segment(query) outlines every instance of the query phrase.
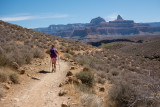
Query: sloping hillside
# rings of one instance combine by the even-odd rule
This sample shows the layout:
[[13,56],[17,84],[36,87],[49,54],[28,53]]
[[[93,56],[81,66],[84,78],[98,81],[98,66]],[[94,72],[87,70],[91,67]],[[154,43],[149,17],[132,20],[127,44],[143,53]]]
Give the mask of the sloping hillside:
[[[159,107],[160,103],[160,90],[159,86],[160,82],[160,71],[159,73],[160,65],[158,60],[146,58],[130,53],[130,48],[127,48],[128,44],[132,47],[136,46],[137,52],[143,52],[143,49],[152,49],[150,50],[144,50],[144,54],[148,51],[152,51],[153,47],[159,47],[159,41],[146,43],[143,44],[137,43],[118,42],[117,44],[104,44],[100,47],[93,47],[82,43],[61,38],[38,32],[0,21],[1,50],[0,63],[1,65],[0,70],[0,99],[1,97],[0,105],[4,106],[22,106],[26,107],[30,106],[65,107],[130,107]],[[49,73],[50,64],[48,50],[52,44],[56,44],[56,46],[61,53],[61,59],[57,66],[57,72],[53,73]],[[146,48],[140,48],[144,46]]]
[[[59,65],[60,64],[62,68],[54,75],[55,74],[51,74],[43,75],[46,73],[50,73],[50,61],[48,53],[48,49],[50,49],[52,44],[54,44],[63,57],[64,53],[66,55],[72,55],[77,51],[81,51],[91,47],[81,43],[77,41],[72,41],[65,39],[46,34],[34,31],[31,29],[27,29],[20,26],[15,25],[1,21],[0,22],[0,76],[0,99],[3,99],[0,102],[4,107],[8,105],[9,106],[14,106],[12,105],[16,100],[17,102],[15,106],[16,106],[20,104],[16,99],[18,99],[22,101],[25,99],[21,98],[16,98],[19,96],[24,96],[22,97],[33,95],[34,91],[28,91],[28,95],[24,93],[22,93],[26,90],[30,90],[31,89],[36,90],[36,89],[41,87],[42,88],[46,86],[45,82],[49,82],[56,81],[57,75],[59,79],[60,80],[52,84],[54,85],[59,84],[61,83],[64,78],[69,67],[68,62],[64,63],[63,61],[60,61]],[[57,94],[61,89],[57,86],[54,91],[49,89],[52,87],[48,87],[48,91],[53,91],[56,98],[58,98]],[[62,98],[54,100],[60,104],[56,104],[60,106],[62,102],[58,101],[64,101],[60,99]],[[40,82],[38,83],[40,84],[35,87],[36,81],[34,80],[41,80],[44,82]],[[24,105],[28,106],[26,103],[21,102],[24,107]],[[56,78],[51,79],[52,76],[55,76]],[[37,100],[36,96],[37,96],[39,92],[37,94],[35,93],[35,97]],[[44,102],[47,100],[45,98]],[[32,105],[29,101],[28,104],[30,103]],[[20,95],[23,94],[25,95]],[[37,106],[39,105],[34,105]]]
[[[31,29],[22,28],[22,27],[15,25],[14,25],[0,21],[0,54],[3,54],[0,56],[6,55],[4,56],[7,60],[7,57],[11,62],[7,63],[9,62],[2,61],[4,62],[0,64],[2,66],[10,64],[9,66],[13,64],[10,63],[15,62],[20,65],[24,64],[25,63],[30,63],[31,59],[34,57],[41,57],[43,58],[43,49],[48,49],[50,48],[52,44],[58,44],[57,47],[63,51],[68,51],[68,53],[71,49],[80,50],[82,49],[80,48],[84,48],[84,45],[79,42],[69,40],[61,38],[38,32],[35,31]],[[12,56],[16,56],[17,58],[17,59],[12,57]],[[1,59],[1,60],[5,60],[2,56]]]

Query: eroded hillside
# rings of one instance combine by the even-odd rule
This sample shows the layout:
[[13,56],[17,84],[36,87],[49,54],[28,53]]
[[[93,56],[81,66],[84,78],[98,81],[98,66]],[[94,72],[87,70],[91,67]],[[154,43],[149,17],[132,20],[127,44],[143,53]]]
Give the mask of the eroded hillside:
[[[0,97],[1,99],[0,104],[3,106],[22,106],[26,107],[35,105],[33,106],[73,107],[140,107],[144,106],[149,107],[158,107],[160,103],[160,79],[159,81],[160,74],[159,70],[160,66],[159,60],[155,59],[146,58],[139,55],[130,53],[131,48],[135,49],[137,53],[142,52],[146,53],[153,50],[143,50],[142,46],[146,46],[150,49],[156,48],[158,52],[152,51],[158,54],[159,50],[159,41],[146,43],[134,43],[120,42],[108,44],[103,44],[99,47],[93,47],[82,43],[61,38],[38,32],[0,21],[0,55],[0,66],[1,64],[0,73]],[[50,73],[49,68],[50,64],[49,59],[48,50],[52,44],[56,44],[56,46],[60,52],[61,59],[58,65],[57,72],[55,73]]]

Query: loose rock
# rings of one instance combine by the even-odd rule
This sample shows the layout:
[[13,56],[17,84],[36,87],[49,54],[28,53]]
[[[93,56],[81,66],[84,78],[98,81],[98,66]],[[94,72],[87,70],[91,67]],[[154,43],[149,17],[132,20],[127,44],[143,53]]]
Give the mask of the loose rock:
[[61,104],[61,107],[71,107],[69,105],[65,104]]
[[105,88],[104,87],[100,87],[99,90],[99,91],[104,92],[105,90]]
[[5,83],[4,86],[6,89],[10,89],[11,88],[9,84]]
[[68,71],[66,75],[67,76],[72,76],[74,74],[70,71]]
[[89,68],[85,67],[84,66],[83,71],[89,71]]
[[67,95],[67,91],[65,90],[59,90],[61,91],[57,94],[60,96],[64,96],[66,93]]
[[74,70],[76,68],[73,66],[72,65],[71,70]]
[[23,69],[18,70],[19,72],[19,74],[25,74],[25,70]]

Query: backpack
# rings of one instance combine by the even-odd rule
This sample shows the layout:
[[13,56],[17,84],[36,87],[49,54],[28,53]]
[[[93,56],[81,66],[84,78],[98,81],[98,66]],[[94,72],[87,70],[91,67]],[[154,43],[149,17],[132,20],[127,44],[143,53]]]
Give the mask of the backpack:
[[50,50],[51,56],[52,57],[56,58],[57,57],[56,48],[53,48]]

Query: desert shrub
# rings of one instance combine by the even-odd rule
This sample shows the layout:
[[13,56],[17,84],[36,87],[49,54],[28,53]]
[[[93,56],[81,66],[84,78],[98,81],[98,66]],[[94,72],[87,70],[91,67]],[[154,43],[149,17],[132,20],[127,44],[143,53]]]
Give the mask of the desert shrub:
[[82,96],[81,99],[81,104],[85,107],[102,107],[102,102],[103,100],[97,96],[93,94],[86,94]]
[[7,61],[4,49],[0,46],[0,66],[4,66],[7,62]]
[[31,61],[33,57],[33,54],[31,53],[26,53],[22,56],[25,56],[23,57],[24,59],[26,64],[29,64]]
[[90,66],[90,65],[92,61],[90,57],[85,55],[81,55],[80,54],[76,55],[76,58],[74,58],[76,62],[77,62],[82,65],[89,66]]
[[0,82],[6,82],[7,81],[7,77],[6,73],[5,73],[2,71],[0,71]]
[[119,72],[114,70],[112,71],[111,72],[112,76],[118,76]]
[[104,78],[98,77],[97,78],[97,82],[101,84],[104,84],[106,80]]
[[[159,92],[154,90],[158,89],[158,85],[153,86],[155,87],[153,88],[148,88],[150,87],[149,84],[154,84],[154,80],[149,77],[144,76],[142,75],[129,72],[122,72],[117,76],[112,76],[112,80],[111,80],[114,85],[115,86],[111,86],[113,87],[109,89],[108,94],[110,101],[113,101],[115,103],[115,107],[129,107],[127,106],[134,107],[144,106],[147,107],[159,107],[155,105],[159,104],[158,103],[156,93],[158,93]],[[153,89],[155,88],[156,86],[156,89]]]
[[0,55],[3,55],[4,53],[4,51],[0,45]]
[[0,82],[7,82],[9,80],[16,84],[20,82],[19,76],[16,72],[12,71],[5,71],[1,70],[0,73]]
[[90,71],[82,71],[78,73],[77,72],[76,77],[82,81],[82,83],[87,85],[91,87],[93,86],[94,80],[94,74]]
[[10,79],[13,83],[18,84],[20,82],[19,77],[17,73],[11,73],[9,76]]
[[44,51],[39,48],[34,48],[33,50],[33,54],[34,58],[44,58],[45,56],[45,55]]
[[45,53],[50,54],[50,49],[47,49],[45,52]]
[[74,55],[75,53],[76,52],[70,51],[69,50],[69,54]]
[[[14,62],[18,64],[20,66],[27,63],[27,64],[30,63],[33,57],[33,53],[34,53],[31,47],[24,45],[17,44],[13,42],[9,43],[11,42],[8,43],[3,45],[2,46],[0,49],[0,66],[8,66],[12,67],[13,63]],[[40,55],[36,55],[39,57],[39,56],[41,57]]]
[[65,53],[64,56],[66,58],[70,58],[71,56],[67,53]]
[[69,53],[70,51],[71,50],[67,47],[65,50],[66,53]]
[[0,100],[4,95],[4,94],[2,86],[0,84]]
[[137,107],[141,106],[144,107],[142,106],[149,107],[158,107],[157,104],[158,106],[158,101],[156,101],[156,98],[147,96],[147,92],[150,92],[148,91],[146,92],[145,88],[144,88],[140,86],[137,87],[132,84],[129,83],[125,81],[120,81],[119,83],[114,85],[109,91],[108,94],[111,101],[114,101],[115,105],[115,107],[129,107],[127,106],[132,107]]
[[23,57],[23,53],[19,50],[17,49],[12,52],[7,54],[8,59],[7,57],[8,62],[7,60],[7,65],[12,66],[13,62],[15,62],[19,65],[23,65],[25,62],[25,61]]
[[114,85],[109,91],[108,93],[109,97],[110,100],[115,102],[116,103],[116,107],[120,107],[118,106],[123,107],[125,107],[129,104],[129,100],[130,102],[131,98],[134,98],[135,100],[136,94],[135,96],[135,91],[130,83],[129,85],[128,83],[123,81],[122,83],[122,81],[120,82],[119,83]]
[[99,77],[107,79],[105,78],[107,78],[106,73],[102,71],[98,71],[97,74]]
[[88,85],[84,84],[80,84],[78,87],[78,88],[81,92],[88,93],[92,93],[92,91],[90,87]]
[[6,55],[0,55],[0,66],[5,66],[6,65],[8,60]]

